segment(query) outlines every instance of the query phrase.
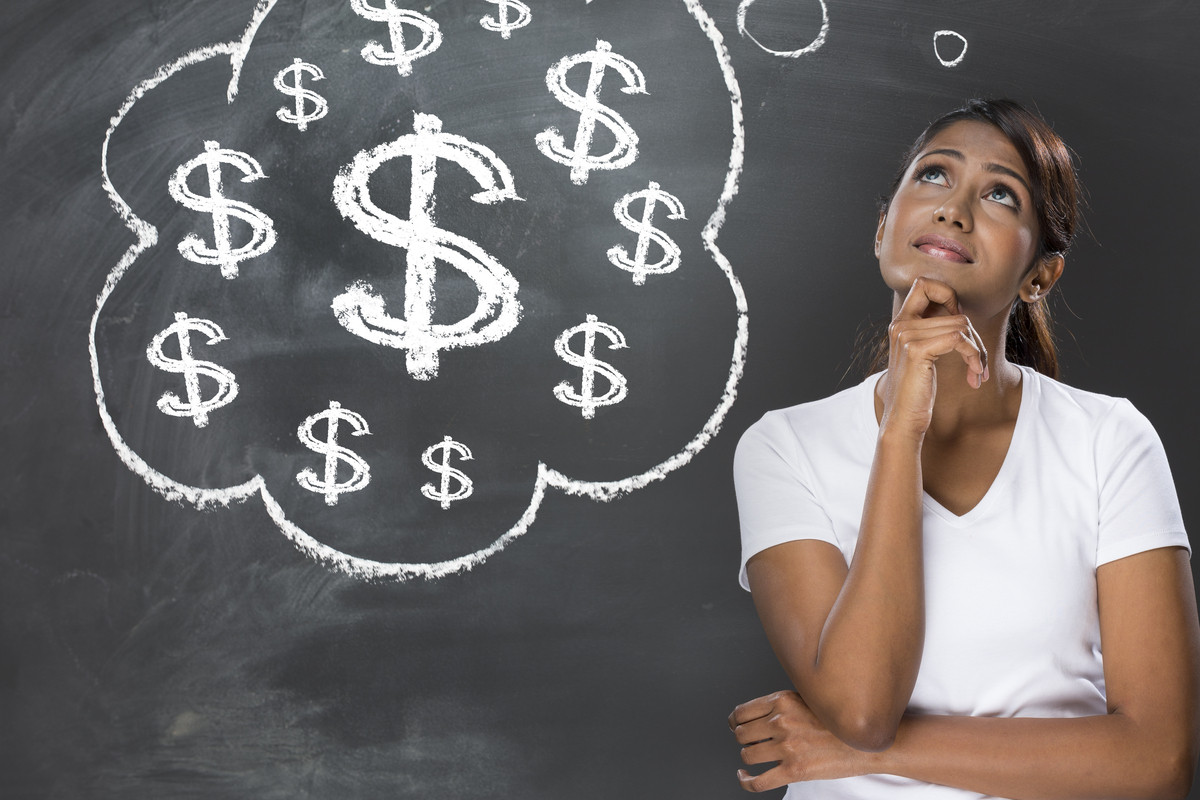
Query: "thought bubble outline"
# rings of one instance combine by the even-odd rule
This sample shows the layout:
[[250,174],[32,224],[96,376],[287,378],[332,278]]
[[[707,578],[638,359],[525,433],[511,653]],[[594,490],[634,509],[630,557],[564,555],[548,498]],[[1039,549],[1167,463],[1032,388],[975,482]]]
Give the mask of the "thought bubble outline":
[[[935,32],[933,38],[933,43],[935,55],[941,64],[946,67],[955,67],[964,60],[969,44],[967,39],[961,34],[953,30],[944,29]],[[941,55],[938,43],[939,37],[952,36],[961,41],[962,45],[962,50],[959,55],[951,60],[947,60]]]
[[819,32],[809,44],[801,48],[789,51],[776,50],[768,47],[758,40],[746,27],[747,14],[749,9],[757,0],[741,0],[738,7],[736,17],[737,27],[740,35],[748,38],[766,52],[772,55],[787,58],[797,58],[818,49],[825,43],[830,27],[828,9],[825,0],[819,0],[822,12],[822,24]]
[[257,31],[278,0],[258,0],[250,21],[239,39],[198,48],[163,66],[135,86],[111,120],[100,151],[103,186],[113,208],[136,238],[107,276],[89,326],[89,353],[98,411],[103,426],[119,458],[153,489],[171,501],[186,501],[202,510],[244,501],[258,494],[269,516],[297,549],[323,566],[364,581],[403,581],[417,577],[433,579],[471,570],[530,529],[549,486],[570,494],[605,502],[659,480],[690,461],[717,434],[737,395],[737,387],[744,370],[748,336],[748,308],[745,293],[729,262],[716,243],[726,216],[726,208],[736,194],[744,159],[745,143],[741,93],[722,34],[698,0],[681,0],[712,44],[730,97],[733,137],[728,167],[717,206],[701,232],[701,241],[728,281],[735,300],[738,320],[729,372],[721,398],[703,427],[682,449],[664,461],[636,475],[613,481],[584,481],[574,479],[540,461],[529,504],[516,523],[490,545],[463,556],[431,563],[382,562],[348,555],[315,539],[290,520],[268,489],[261,474],[229,488],[209,489],[183,484],[154,469],[124,441],[106,405],[95,336],[102,311],[118,283],[143,252],[157,245],[158,229],[138,217],[112,184],[108,168],[109,146],[117,129],[140,98],[186,68],[223,55],[230,57],[231,77],[226,96],[229,104],[236,99],[242,66]]

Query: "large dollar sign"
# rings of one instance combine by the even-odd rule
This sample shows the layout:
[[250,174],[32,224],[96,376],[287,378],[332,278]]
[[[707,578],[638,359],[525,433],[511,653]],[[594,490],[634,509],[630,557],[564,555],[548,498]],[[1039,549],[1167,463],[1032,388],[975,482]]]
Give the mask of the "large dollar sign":
[[[328,409],[305,419],[297,431],[300,442],[315,452],[325,455],[324,474],[319,477],[311,468],[306,468],[295,476],[302,487],[319,494],[324,494],[326,505],[335,506],[341,493],[362,490],[370,481],[370,468],[366,461],[352,451],[338,444],[339,423],[345,421],[353,427],[352,436],[368,435],[370,431],[365,420],[361,415],[344,408],[337,401],[331,401]],[[321,419],[326,421],[326,436],[324,440],[317,439],[313,432],[314,427]],[[352,474],[344,481],[338,482],[338,467],[343,462],[349,466]]]
[[[397,319],[386,312],[384,299],[367,283],[359,281],[333,299],[332,307],[341,325],[356,335],[377,344],[406,349],[406,367],[412,376],[423,381],[437,376],[440,350],[496,341],[513,329],[519,320],[518,283],[508,270],[471,240],[436,227],[434,216],[434,188],[439,158],[459,163],[472,175],[482,190],[470,198],[486,205],[508,199],[518,200],[509,169],[491,150],[458,136],[442,133],[440,118],[418,112],[414,117],[415,133],[360,153],[335,178],[334,200],[342,215],[371,238],[406,250],[405,319]],[[466,274],[475,284],[480,295],[476,309],[464,319],[449,325],[433,324],[435,267],[442,260]],[[409,220],[401,219],[376,206],[369,194],[369,180],[382,164],[405,155],[412,160]]]
[[[351,0],[351,6],[355,13],[371,21],[384,22],[388,25],[392,47],[390,51],[378,41],[370,40],[360,53],[368,63],[384,66],[395,66],[402,77],[411,74],[413,61],[435,51],[442,43],[442,33],[436,21],[415,11],[399,8],[394,0],[385,0],[382,8],[372,6],[365,0]],[[412,26],[420,32],[421,38],[417,45],[410,48],[406,47],[405,25]]]
[[[473,460],[472,452],[464,445],[451,439],[450,435],[444,437],[443,441],[426,449],[422,455],[422,462],[429,469],[441,476],[440,485],[436,487],[429,483],[422,485],[421,492],[425,497],[439,502],[443,510],[448,509],[453,501],[465,499],[473,493],[473,482],[461,471],[449,465],[452,452],[457,453],[463,461]],[[450,491],[451,481],[456,481],[459,487],[453,491]],[[440,461],[434,459],[434,454],[440,450],[442,455]]]
[[[321,95],[303,87],[303,73],[309,73],[314,81],[323,80],[325,76],[319,67],[302,61],[296,57],[292,65],[280,71],[274,78],[274,85],[280,92],[295,98],[295,111],[283,106],[277,110],[277,117],[284,122],[296,125],[301,132],[306,131],[308,123],[321,119],[328,113],[328,103]],[[289,74],[293,76],[294,82],[290,84],[285,81],[285,77]],[[311,113],[306,109],[310,101],[313,107]]]
[[[509,39],[513,30],[526,26],[531,20],[531,8],[520,0],[486,0],[499,6],[496,17],[484,16],[479,22],[485,29],[501,33],[503,39]],[[517,15],[516,20],[510,20],[509,14],[514,10]]]
[[[585,53],[566,57],[554,64],[547,73],[546,83],[549,90],[563,104],[581,114],[573,147],[567,149],[565,139],[554,126],[535,136],[539,150],[554,161],[571,167],[570,178],[577,186],[586,183],[590,171],[598,169],[613,170],[626,167],[636,161],[638,138],[636,132],[616,113],[599,102],[599,95],[607,68],[614,68],[624,79],[626,84],[620,91],[629,94],[646,94],[645,77],[632,61],[612,52],[609,42],[597,40],[596,49]],[[586,95],[580,96],[567,85],[566,78],[570,69],[580,63],[591,63]],[[602,155],[592,155],[591,149],[597,121],[612,131],[616,141],[612,151]]]
[[[646,190],[629,194],[618,200],[614,206],[614,214],[622,226],[639,235],[634,256],[630,257],[625,247],[618,244],[607,251],[608,258],[614,265],[633,274],[633,282],[638,285],[644,284],[647,274],[668,274],[678,268],[681,258],[680,248],[673,240],[653,225],[656,202],[664,202],[669,210],[668,219],[685,219],[683,203],[674,196],[662,190],[658,183],[651,181]],[[663,251],[663,258],[652,264],[648,264],[649,246],[653,240]],[[629,214],[629,206],[638,199],[645,201],[641,220],[636,220]]]
[[[192,353],[191,334],[196,331],[208,337],[206,344],[211,345],[227,340],[221,328],[209,320],[192,318],[180,311],[174,315],[176,321],[154,337],[146,351],[147,357],[154,366],[169,372],[183,374],[187,398],[184,402],[173,392],[165,392],[157,402],[157,407],[165,414],[181,417],[191,417],[198,428],[206,426],[211,411],[229,404],[237,397],[238,387],[233,373],[213,363],[195,360]],[[164,342],[172,336],[177,336],[180,355],[178,359],[167,356],[163,349]],[[202,375],[216,383],[216,391],[209,399],[204,399],[199,380]]]
[[[597,316],[588,314],[585,322],[566,330],[555,340],[555,349],[558,355],[569,364],[582,369],[581,391],[576,392],[569,382],[563,381],[554,388],[554,394],[562,403],[581,408],[583,417],[587,419],[593,418],[597,407],[616,404],[627,396],[627,382],[624,376],[611,365],[595,358],[596,333],[603,334],[609,341],[609,349],[621,349],[627,346],[624,335],[614,326],[598,321]],[[584,333],[584,345],[581,355],[569,349],[570,340],[578,333]],[[602,375],[610,384],[607,390],[603,395],[596,396],[596,375]]]
[[[242,182],[250,182],[266,177],[257,161],[245,153],[224,149],[215,141],[206,141],[204,153],[179,166],[168,183],[169,192],[174,199],[186,207],[213,216],[214,247],[210,248],[198,235],[188,234],[178,245],[179,253],[195,263],[220,266],[222,275],[229,280],[237,276],[239,263],[269,251],[275,245],[276,235],[272,220],[251,205],[224,197],[221,170],[222,164],[228,164],[243,172]],[[250,241],[239,247],[233,247],[231,239],[230,217],[236,217],[251,227]],[[202,196],[192,192],[188,185],[189,174],[202,167],[206,170],[209,186],[209,196]]]

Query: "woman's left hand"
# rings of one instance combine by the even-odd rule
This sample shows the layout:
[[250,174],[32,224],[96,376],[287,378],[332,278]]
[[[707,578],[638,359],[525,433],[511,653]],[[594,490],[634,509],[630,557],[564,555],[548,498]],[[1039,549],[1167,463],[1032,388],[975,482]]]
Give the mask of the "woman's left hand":
[[729,725],[742,749],[742,760],[749,765],[771,762],[779,762],[776,766],[758,775],[752,775],[745,770],[739,770],[737,774],[741,786],[748,791],[757,792],[781,787],[794,782],[843,778],[871,773],[870,761],[873,754],[857,750],[844,743],[825,728],[795,691],[781,691],[740,704],[729,717]]

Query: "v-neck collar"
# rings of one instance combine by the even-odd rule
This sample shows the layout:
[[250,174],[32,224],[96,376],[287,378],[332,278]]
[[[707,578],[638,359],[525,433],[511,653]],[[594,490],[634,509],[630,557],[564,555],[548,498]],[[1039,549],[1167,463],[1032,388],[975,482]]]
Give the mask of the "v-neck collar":
[[[975,506],[962,515],[956,515],[923,490],[923,506],[953,527],[967,527],[986,514],[1017,468],[1016,463],[1025,447],[1024,441],[1036,415],[1036,408],[1040,387],[1035,369],[1024,365],[1016,364],[1022,373],[1020,402],[1012,436],[1001,467],[984,495]],[[877,440],[879,428],[875,413],[875,388],[886,370],[872,374],[860,384],[860,417],[866,424],[861,427],[869,438],[872,451]]]

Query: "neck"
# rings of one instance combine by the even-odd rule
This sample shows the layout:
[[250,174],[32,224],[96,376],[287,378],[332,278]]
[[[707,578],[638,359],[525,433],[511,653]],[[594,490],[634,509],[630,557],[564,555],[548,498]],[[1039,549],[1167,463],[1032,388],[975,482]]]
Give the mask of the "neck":
[[966,364],[954,353],[939,358],[936,368],[937,389],[931,424],[926,436],[939,440],[958,439],[966,430],[994,425],[1010,420],[1015,414],[1022,380],[1019,368],[1004,358],[1002,348],[997,351],[989,348],[989,378],[978,390],[967,382],[968,370]]

